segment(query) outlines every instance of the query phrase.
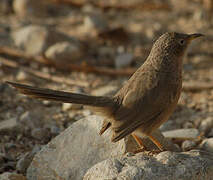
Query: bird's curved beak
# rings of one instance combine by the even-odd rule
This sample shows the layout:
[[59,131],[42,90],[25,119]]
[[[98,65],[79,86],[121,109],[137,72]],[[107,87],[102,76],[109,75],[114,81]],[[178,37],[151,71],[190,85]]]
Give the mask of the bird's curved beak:
[[188,35],[189,42],[190,41],[196,39],[196,38],[204,36],[205,35],[201,34],[195,33],[197,34],[192,34]]

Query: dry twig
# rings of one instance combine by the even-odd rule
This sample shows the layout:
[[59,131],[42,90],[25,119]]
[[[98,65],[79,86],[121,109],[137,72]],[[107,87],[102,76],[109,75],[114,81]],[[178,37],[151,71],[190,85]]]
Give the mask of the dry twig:
[[36,70],[27,68],[19,65],[18,63],[11,60],[10,60],[0,57],[0,61],[2,64],[3,65],[13,68],[19,68],[23,70],[25,72],[33,75],[46,80],[51,80],[51,81],[63,84],[63,83],[69,85],[75,85],[83,87],[88,87],[89,85],[89,83],[85,81],[76,81],[69,78],[69,79],[62,76],[58,76],[49,74],[45,72],[41,72]]
[[0,47],[0,54],[4,54],[15,57],[24,59],[31,62],[34,61],[39,63],[42,64],[54,66],[57,70],[58,69],[69,71],[76,71],[80,72],[93,73],[106,75],[115,76],[128,76],[132,75],[135,71],[137,69],[133,68],[119,69],[118,70],[116,69],[104,67],[92,66],[81,64],[66,64],[66,66],[61,66],[54,64],[48,59],[44,57],[40,56],[31,56],[27,55],[23,52],[19,50],[10,48],[8,47]]

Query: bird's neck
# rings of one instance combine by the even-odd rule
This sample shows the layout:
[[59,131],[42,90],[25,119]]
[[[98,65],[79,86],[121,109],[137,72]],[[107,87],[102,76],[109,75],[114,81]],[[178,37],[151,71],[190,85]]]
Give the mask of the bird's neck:
[[181,76],[182,72],[182,66],[184,55],[177,57],[178,56],[173,56],[170,54],[159,54],[158,58],[153,57],[155,56],[150,55],[147,60],[147,63],[151,65],[151,67],[155,70],[159,72],[173,74],[175,76]]

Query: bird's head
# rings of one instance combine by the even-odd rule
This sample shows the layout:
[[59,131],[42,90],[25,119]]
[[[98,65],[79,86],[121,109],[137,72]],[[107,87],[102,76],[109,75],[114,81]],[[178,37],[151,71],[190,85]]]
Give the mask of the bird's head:
[[[159,68],[165,68],[163,69],[166,71],[170,69],[168,68],[171,68],[171,70],[174,70],[175,67],[177,68],[179,67],[176,66],[182,66],[182,60],[187,48],[192,40],[193,40],[204,35],[200,34],[184,34],[173,32],[167,32],[158,38],[156,42],[154,44],[151,51],[149,59],[151,59],[153,61],[157,61],[162,64],[162,67],[160,65]],[[169,67],[171,66],[174,66],[174,67]]]

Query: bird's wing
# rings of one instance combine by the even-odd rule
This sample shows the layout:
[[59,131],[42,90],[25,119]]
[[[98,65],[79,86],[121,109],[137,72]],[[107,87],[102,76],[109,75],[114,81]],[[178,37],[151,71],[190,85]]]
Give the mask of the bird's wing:
[[[113,143],[121,139],[127,135],[131,133],[136,129],[146,123],[150,122],[151,123],[161,115],[164,111],[168,109],[177,93],[177,88],[171,86],[163,83],[157,80],[150,78],[150,75],[144,75],[140,77],[140,81],[135,81],[133,77],[132,80],[128,85],[129,87],[123,89],[129,89],[125,92],[124,92],[122,104],[115,114],[115,119],[112,125],[114,132],[112,139]],[[139,85],[144,82],[148,83],[145,85]],[[121,97],[122,95],[122,89],[121,91]]]

